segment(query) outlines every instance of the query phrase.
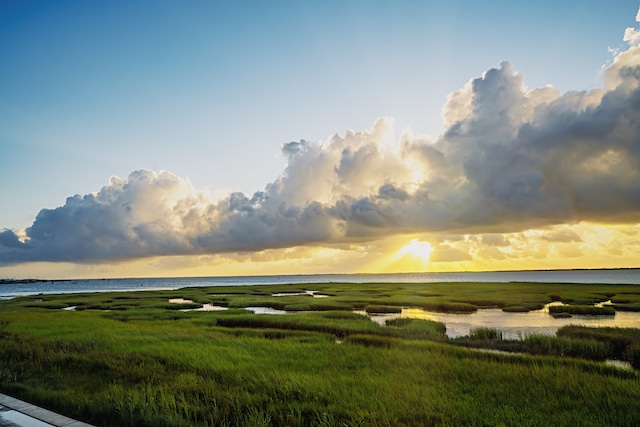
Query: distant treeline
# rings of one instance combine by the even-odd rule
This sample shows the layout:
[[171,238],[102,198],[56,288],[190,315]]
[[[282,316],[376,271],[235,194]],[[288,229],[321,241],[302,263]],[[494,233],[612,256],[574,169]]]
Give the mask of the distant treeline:
[[35,283],[48,282],[52,280],[36,279],[0,279],[0,284],[26,284]]

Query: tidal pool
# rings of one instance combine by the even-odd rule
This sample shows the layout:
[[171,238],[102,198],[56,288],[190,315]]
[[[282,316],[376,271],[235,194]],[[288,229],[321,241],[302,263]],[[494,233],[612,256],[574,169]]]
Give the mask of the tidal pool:
[[417,308],[403,308],[401,313],[370,316],[372,320],[384,325],[386,320],[401,317],[423,319],[445,323],[447,336],[453,338],[468,335],[471,329],[481,327],[494,328],[502,332],[504,339],[519,339],[531,334],[554,335],[560,327],[568,325],[576,325],[592,327],[617,327],[640,328],[640,313],[634,312],[616,312],[615,316],[579,316],[575,315],[569,318],[555,318],[549,314],[549,306],[563,304],[558,302],[545,305],[544,309],[521,313],[511,313],[505,312],[500,309],[480,309],[474,313],[466,314],[443,313],[428,311]]
[[[429,311],[417,308],[403,308],[401,313],[368,315],[365,311],[353,311],[366,316],[383,326],[387,320],[400,317],[430,320],[444,323],[446,327],[446,333],[448,337],[453,338],[469,335],[471,330],[479,327],[494,328],[502,332],[504,339],[519,339],[531,334],[554,335],[559,328],[568,325],[576,325],[592,327],[615,327],[640,328],[640,312],[616,312],[615,316],[581,316],[575,315],[569,318],[555,318],[549,314],[549,306],[564,305],[560,302],[553,302],[546,305],[540,310],[536,310],[525,313],[511,313],[505,312],[500,309],[480,309],[470,314],[445,313]],[[265,314],[280,315],[294,313],[283,310],[266,307],[249,306],[244,308],[257,314]],[[180,311],[212,311],[227,310],[227,307],[205,304],[199,309],[185,309]],[[193,303],[192,299],[174,298],[168,301],[174,303]],[[273,296],[284,296],[278,293]],[[66,307],[67,310],[76,308]],[[602,306],[605,302],[596,305]]]
[[294,296],[309,295],[314,297],[315,298],[324,298],[329,296],[330,295],[319,294],[317,293],[318,291],[307,290],[303,292],[287,292],[273,293],[272,296],[275,297]]
[[[221,311],[229,309],[226,307],[214,305],[207,303],[208,304],[203,304],[203,306],[199,308],[195,309],[183,309],[179,311]],[[182,303],[192,303],[195,301],[181,298],[173,298],[168,300],[170,301],[168,302],[177,304]]]
[[289,314],[294,312],[288,312],[284,310],[276,309],[268,307],[244,307],[244,309],[251,311],[252,311],[256,314],[272,314],[274,315]]
[[[254,312],[256,314],[286,314],[290,312],[283,310],[275,309],[268,307],[244,307],[244,309]],[[202,308],[192,309],[183,309],[179,311],[219,311],[228,310],[228,307],[219,306],[210,304],[203,304]],[[177,304],[184,303],[192,303],[195,301],[181,298],[171,298],[168,302]]]

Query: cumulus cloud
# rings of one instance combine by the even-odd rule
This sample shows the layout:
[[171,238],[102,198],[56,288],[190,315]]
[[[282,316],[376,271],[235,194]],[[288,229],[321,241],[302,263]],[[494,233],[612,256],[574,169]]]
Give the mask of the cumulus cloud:
[[[640,43],[640,31],[635,28],[626,28],[623,39],[632,46],[638,46]],[[640,23],[640,8],[639,7],[635,20]]]
[[[370,130],[335,135],[322,142],[296,141],[281,146],[288,163],[280,176],[252,195],[236,192],[214,201],[187,181],[168,172],[135,171],[126,179],[114,178],[95,194],[70,196],[62,207],[42,210],[23,235],[11,230],[0,231],[0,264],[40,261],[96,262],[166,255],[209,254],[257,251],[298,246],[318,246],[363,242],[400,233],[484,233],[485,256],[495,258],[506,256],[502,248],[508,243],[496,233],[515,232],[548,225],[583,222],[636,223],[640,217],[640,37],[636,29],[628,29],[624,38],[629,45],[603,72],[603,88],[561,94],[551,86],[527,90],[523,76],[505,61],[450,95],[442,111],[446,131],[432,142],[406,132],[396,139],[393,119],[379,118]],[[458,261],[467,257],[457,247],[440,244],[433,257]],[[541,240],[580,243],[580,237],[567,230]]]

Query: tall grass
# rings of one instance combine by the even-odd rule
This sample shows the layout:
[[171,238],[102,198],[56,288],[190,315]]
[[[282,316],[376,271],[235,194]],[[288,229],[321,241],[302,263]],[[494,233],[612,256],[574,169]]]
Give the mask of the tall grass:
[[574,339],[579,339],[594,340],[609,346],[610,350],[609,358],[629,361],[635,369],[640,369],[640,329],[628,328],[589,328],[581,326],[566,326],[559,329],[557,333],[558,337],[564,337]]
[[[275,340],[256,336],[230,335],[218,326],[203,327],[198,321],[208,313],[172,322],[115,322],[92,313],[76,313],[62,318],[53,312],[31,317],[24,313],[15,314],[0,345],[1,366],[14,370],[14,380],[0,383],[1,390],[102,426],[254,425],[258,423],[275,426],[346,425],[495,425],[506,420],[515,425],[630,425],[640,414],[636,403],[640,390],[636,377],[581,362],[561,363],[533,357],[508,358],[478,354],[442,344],[357,333],[351,335],[342,345],[326,339],[303,341],[298,338],[315,332],[301,332]],[[8,343],[18,338],[21,344],[10,347]],[[413,322],[391,327],[402,330]],[[52,333],[56,328],[61,332],[55,339]]]
[[478,327],[480,328],[473,328],[469,334],[469,338],[473,340],[501,340],[503,336],[501,332],[494,328]]
[[[269,286],[244,289],[201,289],[127,294],[125,299],[109,295],[51,296],[45,303],[125,308],[114,312],[89,309],[73,312],[31,306],[35,297],[0,302],[0,391],[101,426],[233,426],[256,425],[289,426],[351,425],[383,426],[450,425],[516,425],[520,426],[635,425],[640,417],[640,384],[637,374],[574,358],[573,354],[598,360],[605,354],[623,352],[629,360],[640,357],[634,331],[610,331],[600,338],[582,330],[567,330],[558,337],[528,337],[517,345],[539,355],[505,356],[481,353],[451,345],[442,324],[418,319],[396,319],[381,327],[362,315],[343,310],[318,311],[278,316],[256,315],[234,307],[249,301],[283,299],[284,304],[316,303],[309,297],[303,301],[272,296]],[[350,285],[329,284],[316,286],[340,304],[398,306],[398,301],[418,292],[416,304],[466,304],[463,293],[443,285]],[[551,286],[516,285],[524,293],[519,301],[507,285],[461,285],[477,303],[486,289],[504,289],[504,305],[531,304],[538,296],[548,302]],[[174,296],[201,302],[222,297],[233,308],[223,312],[180,312],[164,307]],[[478,334],[476,343],[510,344],[488,330]],[[561,298],[570,290],[586,298],[599,287],[578,289],[562,285],[555,289]],[[277,292],[287,291],[287,286],[278,286]]]
[[549,313],[553,315],[559,314],[566,313],[573,315],[579,315],[602,316],[611,316],[615,315],[615,309],[612,307],[599,307],[579,305],[567,305],[563,306],[549,306]]
[[396,313],[400,313],[402,312],[402,308],[397,306],[375,305],[368,305],[365,309],[366,312],[370,314],[375,314]]
[[542,335],[529,335],[522,341],[521,351],[531,354],[549,355],[563,357],[576,357],[593,360],[604,360],[613,356],[612,347],[607,343],[595,340],[570,338],[560,338]]

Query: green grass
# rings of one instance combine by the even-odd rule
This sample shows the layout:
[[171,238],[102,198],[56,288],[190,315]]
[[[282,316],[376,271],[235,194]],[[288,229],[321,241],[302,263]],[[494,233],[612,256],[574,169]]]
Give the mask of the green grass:
[[396,313],[401,313],[403,308],[396,306],[374,305],[370,305],[365,308],[366,312],[370,314],[375,314]]
[[530,311],[540,309],[545,306],[544,305],[541,307],[535,306],[535,308],[528,307],[515,305],[514,306],[510,306],[502,308],[502,311],[506,312],[517,313],[525,313]]
[[608,343],[596,340],[569,338],[555,337],[540,335],[529,335],[522,342],[521,351],[531,354],[549,355],[563,357],[576,357],[593,360],[604,360],[613,356],[612,348]]
[[552,315],[567,313],[573,315],[605,316],[615,316],[615,309],[612,307],[599,307],[580,305],[566,305],[562,306],[549,306],[549,313]]
[[[202,287],[157,291],[150,295],[142,291],[119,293],[95,293],[56,295],[43,295],[19,298],[12,305],[16,305],[55,309],[74,304],[78,309],[125,310],[135,308],[150,308],[158,304],[166,304],[170,298],[182,298],[191,300],[198,304],[210,303],[235,308],[251,306],[261,306],[292,311],[305,311],[362,310],[371,305],[421,308],[432,311],[451,312],[473,312],[481,308],[493,307],[514,311],[537,310],[553,300],[575,305],[591,305],[611,299],[615,309],[633,309],[640,306],[640,293],[635,285],[563,284],[533,283],[437,283],[369,284],[327,283],[321,284],[308,284],[305,289],[297,285],[273,285]],[[310,295],[297,295],[273,297],[273,293],[287,293],[302,292],[306,290],[315,290],[329,298],[315,298]]]
[[557,333],[558,337],[585,339],[589,339],[604,342],[610,345],[612,350],[611,358],[625,359],[625,355],[631,346],[640,345],[640,329],[628,328],[588,328],[581,326],[566,326],[559,329]]
[[[321,284],[308,287],[331,297],[318,299],[307,295],[274,297],[270,294],[302,289],[285,285],[181,289],[170,291],[33,296],[0,302],[0,391],[100,426],[238,426],[243,425],[302,426],[342,425],[399,426],[516,425],[520,426],[635,425],[640,417],[640,380],[635,371],[622,370],[591,361],[616,356],[637,364],[640,359],[640,329],[563,328],[557,337],[530,336],[520,341],[500,339],[499,331],[478,329],[468,338],[448,340],[442,323],[400,317],[381,326],[352,311],[374,306],[397,308],[435,306],[451,311],[476,310],[480,307],[529,307],[555,300],[601,300],[612,296],[626,298],[640,287],[599,285],[495,284]],[[193,299],[195,306],[214,301],[225,303],[232,309],[213,312],[179,311],[169,298]],[[241,308],[254,304],[274,308],[307,305],[313,309],[282,315],[256,315]],[[460,346],[493,348],[530,354],[505,355],[480,352]],[[78,307],[76,311],[60,310],[71,305]]]
[[469,338],[473,340],[502,340],[502,333],[496,329],[492,328],[480,327],[479,328],[475,328],[470,331]]

